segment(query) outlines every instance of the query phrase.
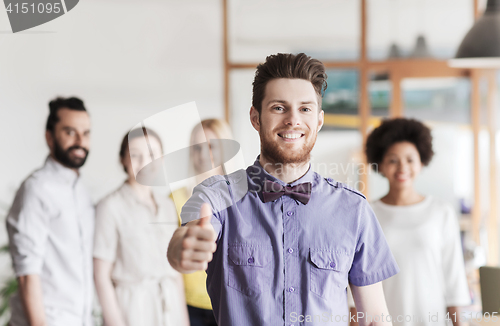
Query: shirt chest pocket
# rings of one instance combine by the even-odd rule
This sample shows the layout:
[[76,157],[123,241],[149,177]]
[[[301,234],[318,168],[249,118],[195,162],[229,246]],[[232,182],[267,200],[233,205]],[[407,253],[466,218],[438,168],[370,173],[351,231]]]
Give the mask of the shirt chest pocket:
[[250,296],[255,296],[262,292],[270,290],[272,280],[274,264],[270,263],[273,258],[273,252],[272,247],[255,246],[238,244],[229,247],[228,254],[228,286]]
[[345,252],[331,251],[310,248],[310,291],[323,298],[330,300],[336,296],[345,295],[346,288],[348,284],[348,273],[350,269],[350,263],[351,259],[349,254]]

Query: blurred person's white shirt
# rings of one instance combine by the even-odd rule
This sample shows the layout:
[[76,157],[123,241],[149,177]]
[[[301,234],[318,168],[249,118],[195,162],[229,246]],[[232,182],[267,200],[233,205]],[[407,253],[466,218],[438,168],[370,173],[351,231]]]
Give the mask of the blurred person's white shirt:
[[[11,255],[16,276],[36,274],[40,276],[47,325],[53,326],[84,325],[92,325],[92,303],[93,289],[92,266],[92,251],[94,227],[94,207],[86,190],[76,172],[62,165],[49,156],[43,167],[32,174],[21,184],[6,220]],[[18,292],[11,299],[11,326],[24,326],[29,324]]]
[[[470,304],[470,297],[464,265],[458,220],[453,208],[450,204],[431,196],[427,196],[423,201],[412,205],[402,206],[387,205],[380,200],[374,201],[371,205],[379,221],[390,248],[400,268],[400,273],[382,282],[387,306],[395,326],[442,326],[447,325],[446,321],[455,318],[451,315],[447,316],[447,307],[466,306]],[[351,293],[348,293],[349,306],[354,307]],[[461,316],[455,316],[459,321]]]
[[93,254],[95,258],[111,263],[113,267],[110,275],[114,288],[116,298],[126,325],[131,326],[178,326],[189,325],[189,321],[182,275],[171,267],[166,257],[169,242],[174,232],[178,227],[178,216],[173,202],[166,196],[153,191],[152,195],[157,206],[156,212],[142,202],[128,183],[123,183],[119,188],[99,201],[96,207],[96,223]]

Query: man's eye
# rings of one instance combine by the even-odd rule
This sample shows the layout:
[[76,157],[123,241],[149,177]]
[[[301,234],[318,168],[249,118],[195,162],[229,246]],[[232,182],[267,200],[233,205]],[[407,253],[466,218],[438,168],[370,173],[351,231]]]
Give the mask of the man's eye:
[[277,111],[282,111],[285,109],[282,107],[278,107],[280,106],[272,108]]
[[309,108],[302,108],[302,111],[307,112],[311,111],[311,109]]

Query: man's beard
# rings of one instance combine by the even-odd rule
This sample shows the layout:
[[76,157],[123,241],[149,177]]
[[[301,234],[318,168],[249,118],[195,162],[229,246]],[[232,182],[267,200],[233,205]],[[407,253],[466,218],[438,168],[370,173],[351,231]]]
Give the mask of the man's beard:
[[[69,168],[79,168],[84,165],[85,162],[88,155],[88,150],[80,146],[72,146],[65,150],[62,148],[56,139],[54,139],[54,155],[55,159],[63,165]],[[77,157],[70,157],[70,151],[76,149],[81,149],[85,152],[85,156],[83,158]]]
[[[267,137],[268,136],[263,133],[260,134],[261,146],[261,152],[264,157],[272,163],[277,164],[277,163],[286,164],[298,164],[305,163],[309,162],[310,158],[310,153],[314,147],[317,135],[316,134],[312,135],[313,139],[309,140],[305,139],[303,144],[301,148],[297,150],[287,150],[280,147],[278,141],[271,141],[271,136]],[[304,139],[306,136],[304,134]]]

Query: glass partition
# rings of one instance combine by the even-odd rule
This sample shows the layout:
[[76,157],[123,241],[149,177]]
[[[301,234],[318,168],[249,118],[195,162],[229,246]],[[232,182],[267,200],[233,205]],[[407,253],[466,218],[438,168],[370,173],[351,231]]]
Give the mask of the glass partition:
[[[372,60],[381,60],[420,57],[431,57],[445,59],[453,57],[463,37],[473,24],[473,6],[471,0],[367,0],[368,57]],[[423,36],[423,40],[418,40],[418,36]]]
[[404,115],[407,117],[427,121],[452,122],[450,123],[470,124],[470,80],[467,78],[407,78],[402,80],[401,87],[403,93],[404,109]]
[[242,62],[263,62],[267,55],[280,52],[291,53],[304,52],[320,60],[339,60],[350,61],[359,59],[360,19],[360,1],[332,0],[315,0],[311,1],[291,0],[272,0],[260,1],[228,0],[229,23],[229,37],[230,61],[235,63]]

